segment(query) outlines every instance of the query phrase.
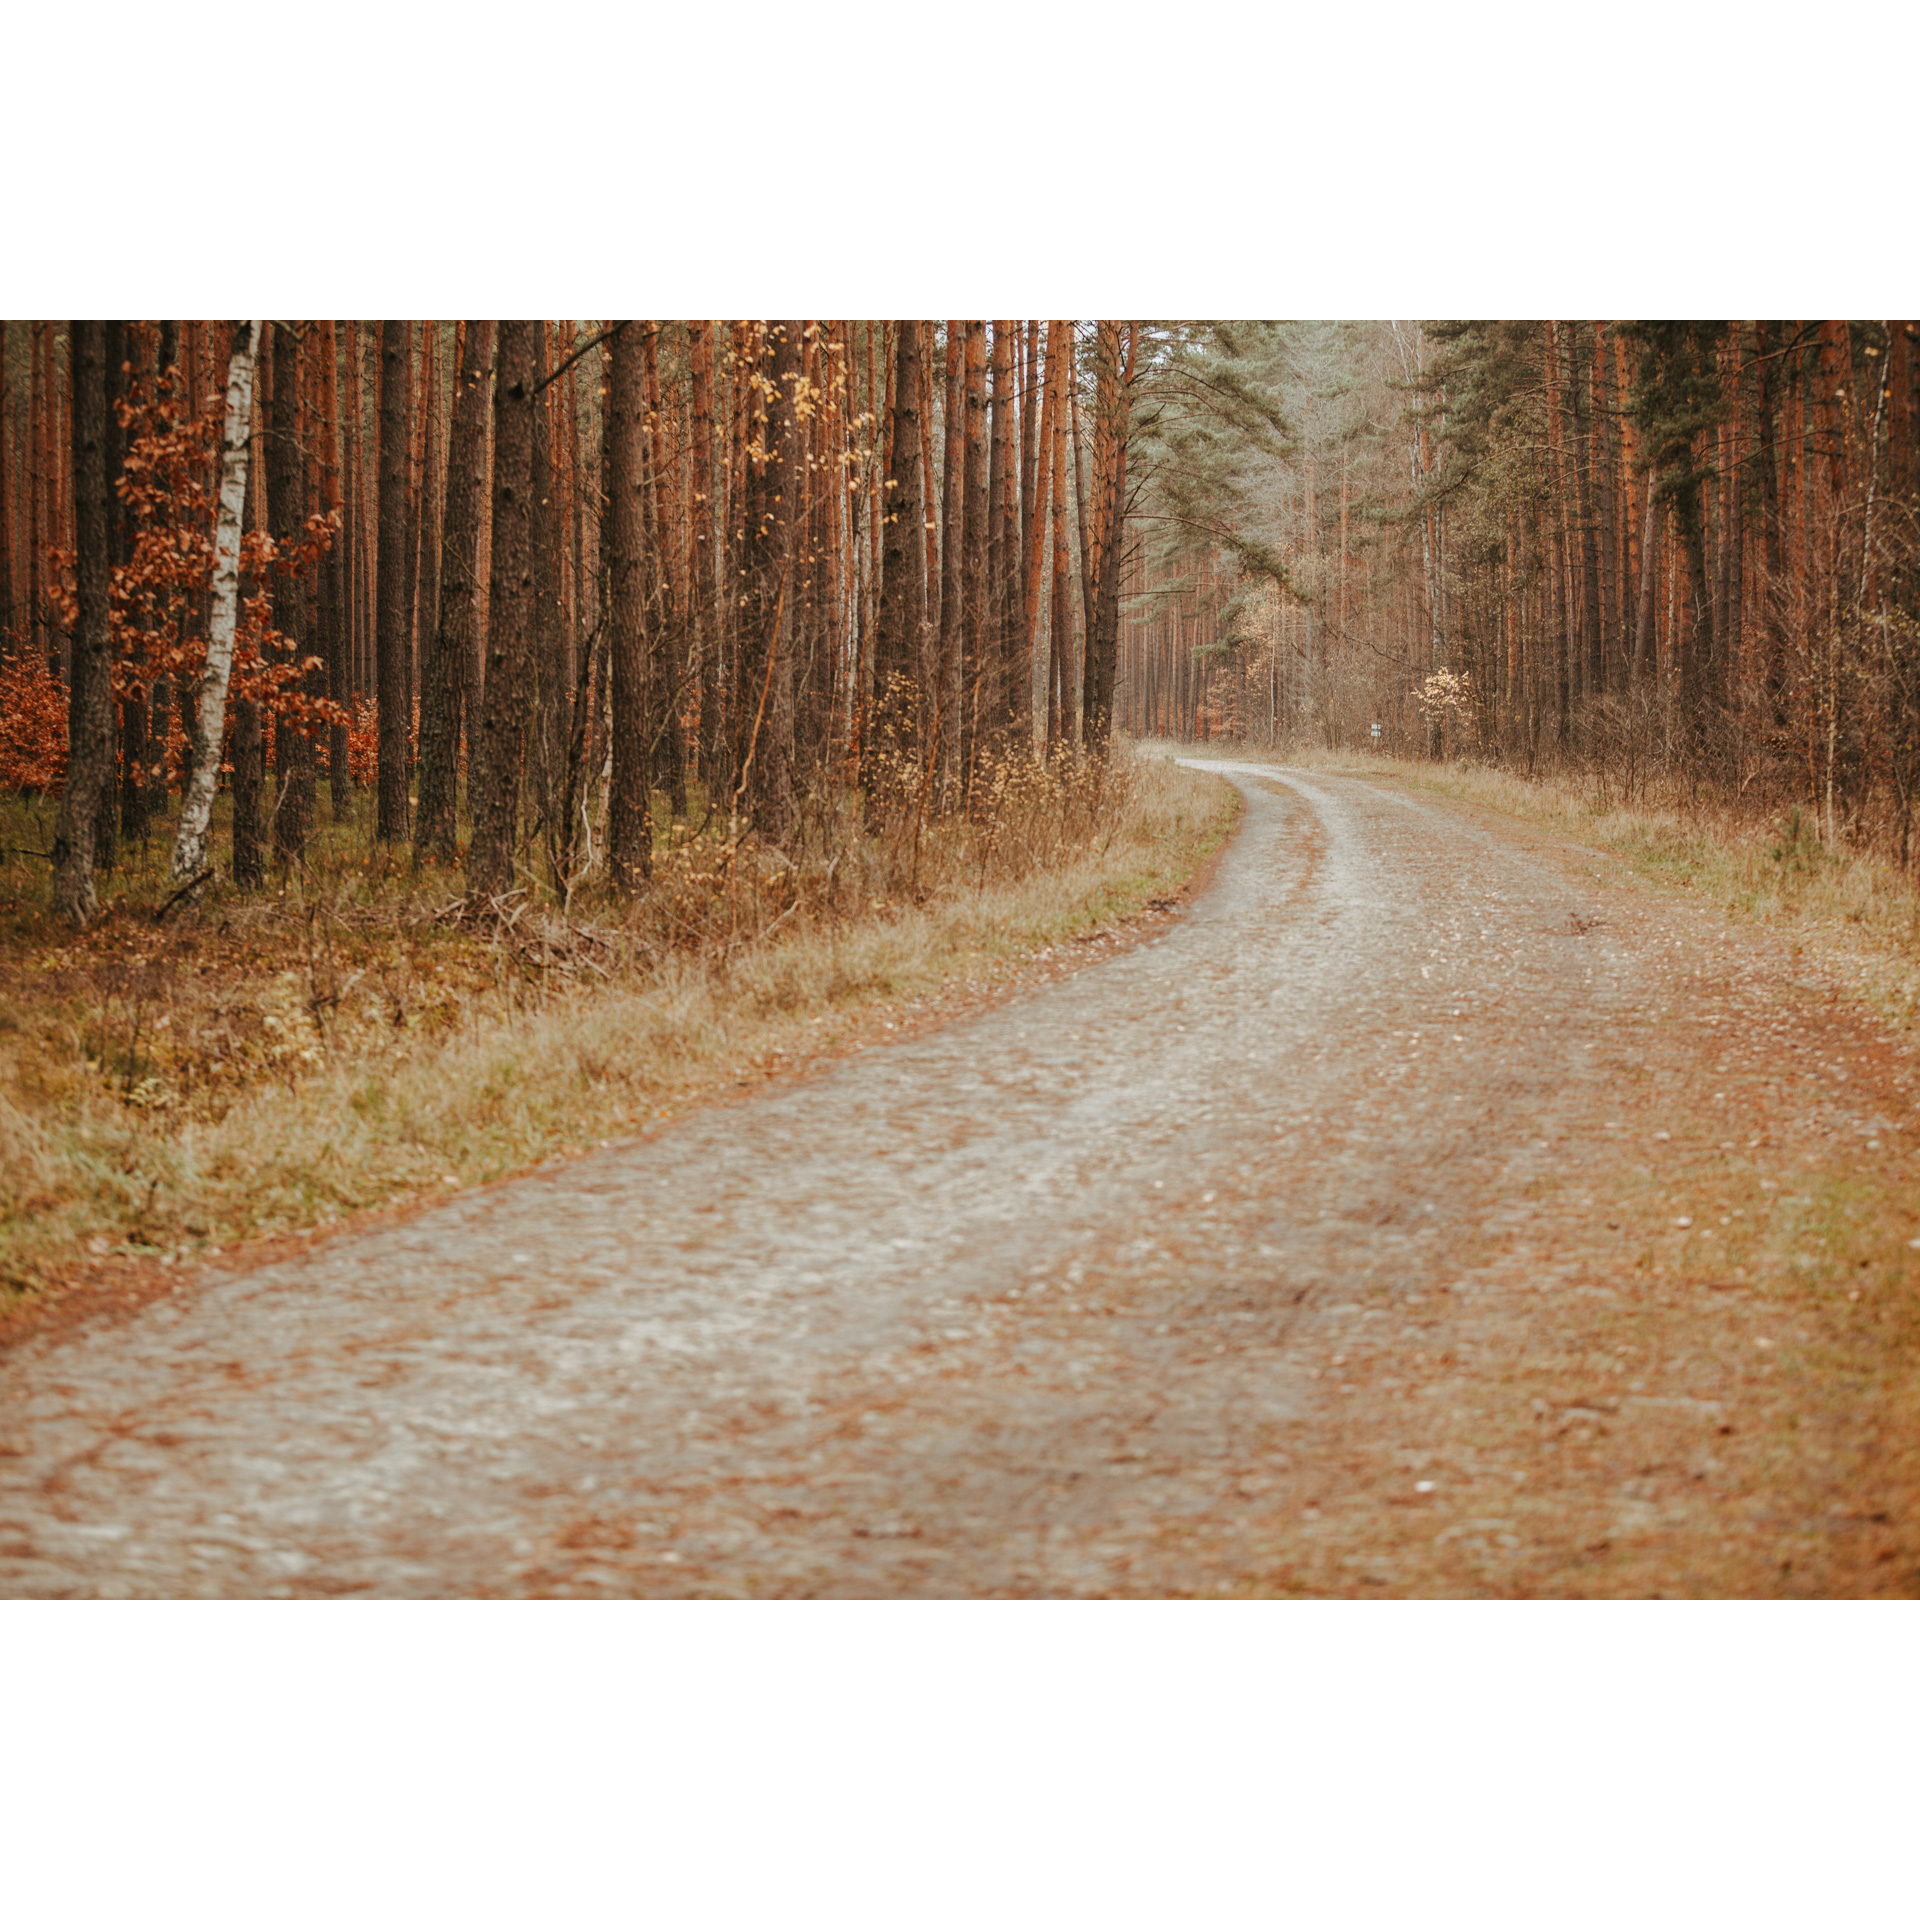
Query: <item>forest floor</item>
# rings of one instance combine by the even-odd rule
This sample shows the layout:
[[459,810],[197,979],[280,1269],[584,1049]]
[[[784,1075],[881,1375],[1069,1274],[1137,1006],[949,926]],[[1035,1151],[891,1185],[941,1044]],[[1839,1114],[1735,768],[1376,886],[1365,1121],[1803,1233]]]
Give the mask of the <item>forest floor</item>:
[[[0,862],[0,1346],[48,1321],[171,1291],[181,1261],[257,1256],[263,1241],[328,1231],[604,1145],[609,1138],[993,1000],[1041,964],[1083,963],[1149,931],[1230,830],[1238,800],[1218,783],[1160,758],[1124,753],[1096,780],[1088,763],[1028,772],[986,827],[934,823],[916,839],[816,819],[787,853],[729,845],[724,820],[657,817],[654,883],[629,908],[601,893],[560,910],[532,879],[501,913],[468,911],[459,870],[414,869],[410,852],[368,845],[365,821],[322,822],[301,863],[250,894],[221,881],[170,907],[166,833],[123,849],[93,924],[76,934],[52,914],[44,864]],[[48,822],[0,802],[0,840],[30,843]]]
[[1920,1055],[1847,973],[1777,927],[1660,885],[1586,833],[1420,790],[1404,778],[1215,762],[1247,808],[1207,890],[1101,966],[1048,968],[990,1004],[562,1164],[275,1260],[188,1273],[136,1313],[44,1327],[0,1362],[0,1591],[16,1594],[1253,1595],[1888,1595],[1920,1593]]

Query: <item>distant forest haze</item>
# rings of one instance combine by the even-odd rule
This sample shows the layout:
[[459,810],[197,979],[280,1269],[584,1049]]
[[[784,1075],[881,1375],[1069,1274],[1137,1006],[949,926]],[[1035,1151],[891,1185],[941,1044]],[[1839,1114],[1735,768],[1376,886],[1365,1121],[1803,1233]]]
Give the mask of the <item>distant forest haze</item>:
[[1627,799],[1653,786],[1735,806],[1802,807],[1822,841],[1875,847],[1909,870],[1920,755],[1920,322],[1182,322],[1024,321],[7,322],[0,362],[0,787],[59,808],[49,850],[56,905],[84,924],[119,844],[164,830],[183,887],[215,856],[242,889],[297,860],[323,809],[497,897],[533,873],[561,900],[590,880],[622,896],[649,885],[658,818],[709,821],[778,849],[836,808],[875,829],[991,813],[1020,767],[1103,754],[1112,735],[1359,749],[1585,772]]

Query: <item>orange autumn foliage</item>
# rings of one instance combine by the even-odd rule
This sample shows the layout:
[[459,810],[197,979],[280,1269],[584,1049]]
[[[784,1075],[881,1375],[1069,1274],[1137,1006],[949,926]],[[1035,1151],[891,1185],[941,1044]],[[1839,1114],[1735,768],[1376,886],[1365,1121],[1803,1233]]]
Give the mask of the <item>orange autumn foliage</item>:
[[[127,438],[123,469],[115,488],[134,518],[132,557],[113,569],[109,593],[113,688],[117,697],[150,696],[155,682],[167,676],[189,703],[205,669],[207,636],[198,622],[213,573],[217,504],[213,465],[220,418],[217,401],[195,410],[185,400],[177,366],[153,381],[137,375],[116,411]],[[301,681],[325,664],[313,656],[296,657],[292,644],[274,625],[274,595],[305,591],[300,582],[328,552],[342,522],[339,509],[308,516],[299,539],[282,543],[257,530],[242,537],[243,600],[235,638],[228,707],[250,700],[274,724],[311,736],[350,717],[336,702],[307,692]],[[51,550],[51,601],[69,631],[77,614],[71,551]],[[139,322],[135,337],[151,330]]]
[[68,750],[68,700],[66,688],[48,672],[43,656],[33,649],[16,656],[0,658],[0,791],[40,794],[56,791],[64,784]]

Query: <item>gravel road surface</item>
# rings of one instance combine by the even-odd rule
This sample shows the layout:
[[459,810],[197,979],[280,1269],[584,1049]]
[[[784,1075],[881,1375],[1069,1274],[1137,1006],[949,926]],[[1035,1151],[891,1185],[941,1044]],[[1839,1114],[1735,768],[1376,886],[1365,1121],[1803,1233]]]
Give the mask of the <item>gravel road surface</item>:
[[[1248,805],[1213,883],[1161,937],[976,1015],[629,1141],[245,1272],[209,1272],[133,1317],[18,1346],[0,1365],[0,1593],[15,1595],[925,1595],[1853,1590],[1912,1564],[1861,1506],[1860,1465],[1876,1444],[1863,1399],[1808,1385],[1783,1364],[1818,1327],[1671,1219],[1666,1152],[1702,1155],[1759,1194],[1765,1140],[1789,1151],[1765,1066],[1665,1017],[1684,978],[1693,1009],[1770,990],[1768,950],[1622,885],[1600,857],[1380,781],[1217,764]],[[1794,1110],[1844,1157],[1899,1131],[1887,1095],[1860,1081]],[[1791,1473],[1759,1442],[1791,1415],[1810,1439]]]

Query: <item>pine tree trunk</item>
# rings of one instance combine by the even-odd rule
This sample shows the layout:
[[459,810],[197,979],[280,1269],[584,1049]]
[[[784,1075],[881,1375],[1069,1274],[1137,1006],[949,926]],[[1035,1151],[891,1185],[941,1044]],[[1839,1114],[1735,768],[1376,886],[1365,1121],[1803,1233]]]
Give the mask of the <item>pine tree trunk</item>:
[[[230,764],[230,838],[233,881],[241,890],[257,890],[265,880],[265,859],[262,832],[265,739],[261,712],[255,699],[240,697],[235,700],[228,756]],[[259,427],[262,417],[270,413],[272,368],[270,353],[257,361],[258,403],[248,453],[247,531],[257,533],[266,531],[266,480]]]
[[[337,467],[343,512],[343,532],[337,545],[338,569],[340,686],[335,695],[351,712],[359,697],[358,671],[363,614],[360,555],[364,539],[362,495],[360,481],[359,382],[355,324],[347,323],[336,338],[335,379],[345,394],[335,393]],[[351,767],[348,728],[336,727],[330,739],[330,770],[335,822],[351,819],[356,782]]]
[[1033,529],[1043,520],[1044,508],[1037,490],[1044,485],[1047,438],[1043,401],[1036,414],[1036,396],[1041,390],[1039,321],[1026,322],[1021,368],[1020,397],[1020,456],[1019,525],[1021,562],[1021,606],[1031,605],[1035,595],[1033,557],[1037,551]]
[[921,653],[924,618],[923,539],[921,502],[920,335],[917,322],[903,321],[895,325],[895,370],[884,511],[880,604],[875,634],[870,722],[863,744],[860,786],[870,808],[908,780],[908,762],[919,733],[917,664]]
[[924,519],[924,642],[919,666],[922,724],[930,740],[937,726],[941,570],[939,524],[941,493],[934,466],[935,421],[936,417],[934,373],[935,322],[919,322],[920,333],[922,461],[921,496]]
[[[1045,581],[1043,557],[1047,523],[1046,503],[1055,406],[1054,382],[1049,378],[1044,384],[1030,434],[1028,416],[1035,414],[1031,391],[1023,404],[1023,510],[1024,516],[1021,573],[1023,593],[1013,651],[1015,678],[1022,692],[1018,710],[1024,723],[1017,735],[1023,750],[1029,746],[1033,731],[1032,696],[1035,644]],[[1051,661],[1042,683],[1042,729],[1050,744],[1054,737]],[[1029,333],[1030,356],[1038,359],[1038,342]]]
[[470,758],[473,829],[468,858],[469,886],[474,895],[499,897],[512,887],[525,717],[524,683],[526,658],[534,615],[534,518],[544,510],[533,490],[533,449],[541,322],[500,321],[493,405],[492,521],[485,674],[481,716]]
[[963,777],[970,793],[980,755],[990,742],[994,692],[990,681],[994,649],[989,617],[991,531],[985,321],[967,321],[965,335],[965,430],[962,571],[962,645]]
[[699,772],[710,803],[717,797],[725,734],[722,704],[721,652],[717,630],[715,570],[719,560],[714,503],[714,323],[709,320],[689,323],[689,364],[691,395],[690,453],[692,464],[690,495],[691,537],[689,607],[692,646],[697,657],[700,688]]
[[12,409],[9,403],[9,323],[0,318],[0,653],[11,655],[20,620],[15,602],[16,574],[14,550],[17,520],[16,505],[17,475],[12,453]]
[[963,632],[965,418],[965,321],[946,321],[943,438],[939,631],[935,725],[941,736],[940,758],[944,769],[961,763],[963,727],[958,694]]
[[1544,327],[1545,376],[1549,428],[1548,451],[1549,466],[1548,543],[1555,648],[1557,737],[1563,748],[1569,743],[1571,731],[1571,690],[1573,641],[1568,612],[1564,466],[1563,448],[1561,351],[1558,324],[1549,320]]
[[1051,660],[1049,715],[1049,746],[1072,746],[1075,736],[1076,707],[1070,689],[1069,663],[1073,658],[1073,585],[1067,521],[1066,437],[1072,342],[1071,322],[1050,322],[1047,372],[1051,410],[1051,450],[1052,589],[1049,626]]
[[[324,656],[326,689],[329,699],[345,708],[349,698],[350,620],[346,574],[347,532],[344,525],[337,529],[323,564],[320,593],[321,625],[319,652]],[[320,384],[319,463],[323,509],[331,514],[342,508],[341,459],[337,389],[338,350],[337,331],[333,322],[322,322],[316,344]],[[332,818],[338,822],[350,817],[351,803],[347,726],[337,720],[329,725],[327,754]]]
[[1102,457],[1095,462],[1101,502],[1095,507],[1098,550],[1095,617],[1088,641],[1083,733],[1089,751],[1104,753],[1110,743],[1119,633],[1120,578],[1124,539],[1131,394],[1139,323],[1098,322],[1096,426]]
[[1012,742],[1015,701],[1011,653],[1012,603],[1017,593],[1018,539],[1016,523],[1017,501],[1009,497],[1014,490],[1015,399],[1014,340],[1019,323],[999,320],[992,322],[989,476],[987,508],[989,531],[988,640],[986,647],[989,720],[982,732],[996,751],[1004,751]]
[[606,508],[605,565],[608,571],[611,775],[608,828],[609,875],[617,892],[637,893],[650,876],[652,841],[649,801],[651,778],[646,620],[647,548],[645,489],[646,406],[643,326],[631,321],[611,339],[605,438]]
[[1607,324],[1597,324],[1592,364],[1591,401],[1599,437],[1600,469],[1593,486],[1599,524],[1601,649],[1597,690],[1617,690],[1620,680],[1620,580],[1619,529],[1617,523],[1619,452],[1608,371],[1611,359]]
[[792,826],[794,797],[796,520],[800,507],[804,444],[794,389],[805,361],[801,321],[765,322],[764,344],[756,343],[766,382],[759,454],[750,458],[756,478],[747,527],[747,599],[743,612],[741,701],[747,725],[741,777],[747,803],[757,829],[778,842]]
[[50,400],[49,340],[53,326],[50,322],[28,322],[29,356],[28,426],[29,436],[27,481],[29,496],[27,619],[30,641],[46,661],[50,677],[59,680],[63,673],[58,641],[47,619],[45,603],[45,552],[52,542],[48,514],[49,484],[48,467],[54,455],[48,423]]
[[420,772],[414,843],[416,863],[430,858],[451,866],[457,857],[457,763],[462,714],[471,712],[471,671],[477,632],[481,518],[488,480],[486,456],[494,323],[469,319],[461,340],[449,446],[444,532],[440,545],[437,598],[427,651],[420,736]]
[[[416,705],[420,683],[418,593],[422,516],[421,478],[425,467],[422,452],[426,423],[424,355],[416,344],[414,322],[406,323],[407,440],[403,550],[404,581],[402,591],[404,638],[402,654],[405,675],[404,708],[407,718],[407,773],[411,776]],[[430,329],[424,326],[419,331],[430,336]]]
[[1600,555],[1596,524],[1595,486],[1592,475],[1593,420],[1589,403],[1591,386],[1590,366],[1581,353],[1579,344],[1584,330],[1578,322],[1573,324],[1570,345],[1575,441],[1575,482],[1583,583],[1581,622],[1584,659],[1584,690],[1589,699],[1605,690]]
[[54,898],[57,909],[75,927],[85,926],[95,907],[96,840],[102,792],[110,792],[111,718],[109,590],[108,393],[106,322],[70,322],[73,391],[72,476],[76,539],[75,581],[78,610],[71,642],[67,771],[53,849]]
[[[272,326],[272,389],[266,429],[267,518],[276,547],[291,545],[303,533],[306,513],[300,341],[296,330],[281,321]],[[283,714],[276,726],[276,795],[273,840],[279,859],[288,863],[301,857],[311,830],[314,792],[314,762],[311,738]],[[276,573],[273,582],[274,626],[285,636],[287,656],[300,668],[295,685],[305,687],[308,640],[305,581]]]
[[[1068,322],[1070,353],[1066,371],[1075,491],[1075,524],[1079,547],[1079,573],[1083,643],[1090,646],[1094,620],[1097,556],[1086,475],[1086,452],[1078,405],[1077,330],[1075,322]],[[1083,645],[1081,680],[1081,739],[1085,746],[1086,675]]]
[[408,601],[409,452],[408,411],[411,351],[410,322],[384,321],[380,344],[377,610],[375,637],[378,717],[378,788],[376,840],[400,843],[408,838],[408,767],[411,712],[408,689],[411,611]]
[[[141,688],[135,683],[119,703],[120,790],[118,799],[119,833],[129,839],[146,837],[149,746],[147,701]],[[132,342],[124,337],[109,353],[110,498],[124,468],[127,443],[125,430],[120,427],[115,402],[127,400]],[[111,517],[115,534],[111,558],[115,568],[130,563],[138,531],[132,509],[114,497]],[[159,367],[148,369],[150,391],[157,388]],[[4,625],[4,601],[0,599],[0,626]],[[0,406],[0,422],[4,422],[4,409]]]
[[439,619],[444,503],[444,464],[439,456],[440,322],[425,323],[426,345],[422,383],[422,418],[420,434],[423,462],[421,485],[415,606],[417,677],[414,690],[422,712],[420,725],[424,728],[424,710],[430,667],[428,657],[434,645]]
[[726,719],[723,782],[730,796],[739,790],[750,718],[743,653],[747,587],[747,547],[751,505],[757,485],[748,451],[756,411],[750,384],[756,365],[752,355],[753,329],[747,322],[734,322],[731,328],[729,359],[728,438],[723,453],[726,487],[727,534],[719,606]]
[[666,791],[672,812],[683,817],[687,811],[686,757],[681,715],[684,699],[685,648],[682,629],[684,597],[675,550],[676,462],[665,415],[658,365],[659,322],[646,322],[642,328],[646,409],[648,418],[647,509],[651,556],[649,601],[652,609],[649,680],[654,704],[649,732],[654,744],[654,782]]

